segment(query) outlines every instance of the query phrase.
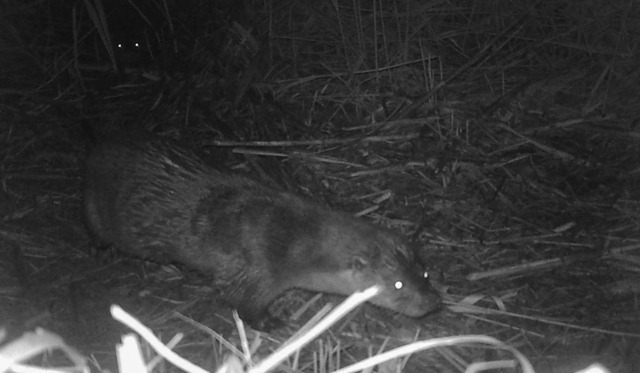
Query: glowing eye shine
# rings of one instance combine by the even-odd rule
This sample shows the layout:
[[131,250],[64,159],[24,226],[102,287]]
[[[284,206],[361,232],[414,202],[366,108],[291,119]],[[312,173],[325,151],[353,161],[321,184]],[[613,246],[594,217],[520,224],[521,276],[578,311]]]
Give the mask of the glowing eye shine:
[[423,277],[424,279],[428,279],[429,278],[429,274],[428,271],[424,271],[423,273]]
[[400,290],[404,285],[402,281],[397,281],[394,283],[394,287],[398,290]]

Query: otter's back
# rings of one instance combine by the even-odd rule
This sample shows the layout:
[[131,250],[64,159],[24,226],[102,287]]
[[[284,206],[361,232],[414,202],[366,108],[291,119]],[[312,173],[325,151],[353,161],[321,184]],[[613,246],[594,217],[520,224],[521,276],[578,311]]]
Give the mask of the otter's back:
[[85,165],[84,207],[89,228],[96,238],[106,245],[112,244],[136,255],[161,259],[164,256],[171,258],[170,246],[175,248],[191,243],[187,232],[189,216],[193,215],[199,201],[206,195],[208,188],[221,175],[218,171],[203,164],[189,151],[166,142],[157,142],[150,141],[131,143],[106,143],[98,145],[90,154]]

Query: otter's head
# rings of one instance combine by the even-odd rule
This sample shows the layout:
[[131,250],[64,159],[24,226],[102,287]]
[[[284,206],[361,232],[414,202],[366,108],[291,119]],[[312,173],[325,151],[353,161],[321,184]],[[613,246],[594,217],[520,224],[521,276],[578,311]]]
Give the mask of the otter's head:
[[356,291],[360,291],[377,284],[381,290],[370,302],[376,305],[413,317],[420,317],[432,311],[440,305],[440,297],[436,290],[431,286],[428,273],[424,264],[420,259],[415,250],[403,237],[394,232],[351,217],[337,218],[325,227],[325,246],[324,250],[332,251],[339,262],[339,271],[333,274],[332,292],[348,295]]

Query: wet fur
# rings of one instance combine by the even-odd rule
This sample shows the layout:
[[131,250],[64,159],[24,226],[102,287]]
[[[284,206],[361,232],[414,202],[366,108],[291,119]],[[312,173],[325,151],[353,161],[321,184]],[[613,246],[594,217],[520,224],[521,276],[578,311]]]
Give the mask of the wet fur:
[[[224,173],[206,165],[192,153],[172,143],[163,141],[108,143],[98,146],[87,159],[85,175],[85,210],[90,231],[104,244],[111,244],[128,253],[156,260],[177,262],[209,274],[226,299],[245,319],[261,319],[269,303],[286,289],[294,287],[346,295],[374,284],[382,285],[382,293],[371,302],[411,316],[421,316],[436,307],[439,298],[422,275],[424,271],[414,252],[399,235],[343,213],[331,211],[289,193],[268,188],[248,178]],[[394,288],[394,282],[402,280],[406,287],[399,291]]]

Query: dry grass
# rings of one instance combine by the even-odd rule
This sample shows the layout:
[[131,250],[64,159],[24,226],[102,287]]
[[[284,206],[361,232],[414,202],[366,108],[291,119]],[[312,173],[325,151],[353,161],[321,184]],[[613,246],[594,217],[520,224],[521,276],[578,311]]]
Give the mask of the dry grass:
[[[57,332],[100,364],[110,366],[114,339],[122,329],[106,320],[109,303],[119,302],[163,337],[185,332],[178,350],[201,364],[216,364],[211,340],[176,314],[222,329],[234,340],[227,312],[212,312],[210,287],[195,273],[126,260],[108,264],[97,263],[86,254],[89,244],[79,214],[79,170],[87,141],[82,128],[88,125],[98,137],[147,132],[175,138],[204,150],[217,162],[406,233],[420,244],[448,303],[445,311],[416,322],[368,306],[337,326],[298,359],[302,371],[332,366],[338,350],[343,363],[413,340],[419,326],[420,337],[486,333],[519,348],[538,364],[566,365],[596,359],[622,373],[640,368],[638,304],[640,194],[637,187],[640,162],[637,51],[640,8],[634,2],[574,1],[357,1],[261,1],[215,2],[193,0],[188,8],[172,0],[148,2],[145,9],[137,0],[122,0],[139,6],[133,13],[144,17],[154,62],[143,66],[120,66],[120,73],[111,72],[116,52],[101,52],[105,39],[119,23],[100,1],[89,2],[98,16],[91,18],[84,3],[7,1],[0,13],[0,56],[1,138],[0,239],[2,250],[2,319],[16,332],[41,325]],[[406,371],[456,371],[467,361],[497,357],[491,350],[462,346],[412,357]],[[307,304],[312,295],[294,290],[273,305],[275,311],[288,316],[304,305],[317,311],[328,296]],[[262,341],[261,349],[272,350],[310,316],[308,311]]]

